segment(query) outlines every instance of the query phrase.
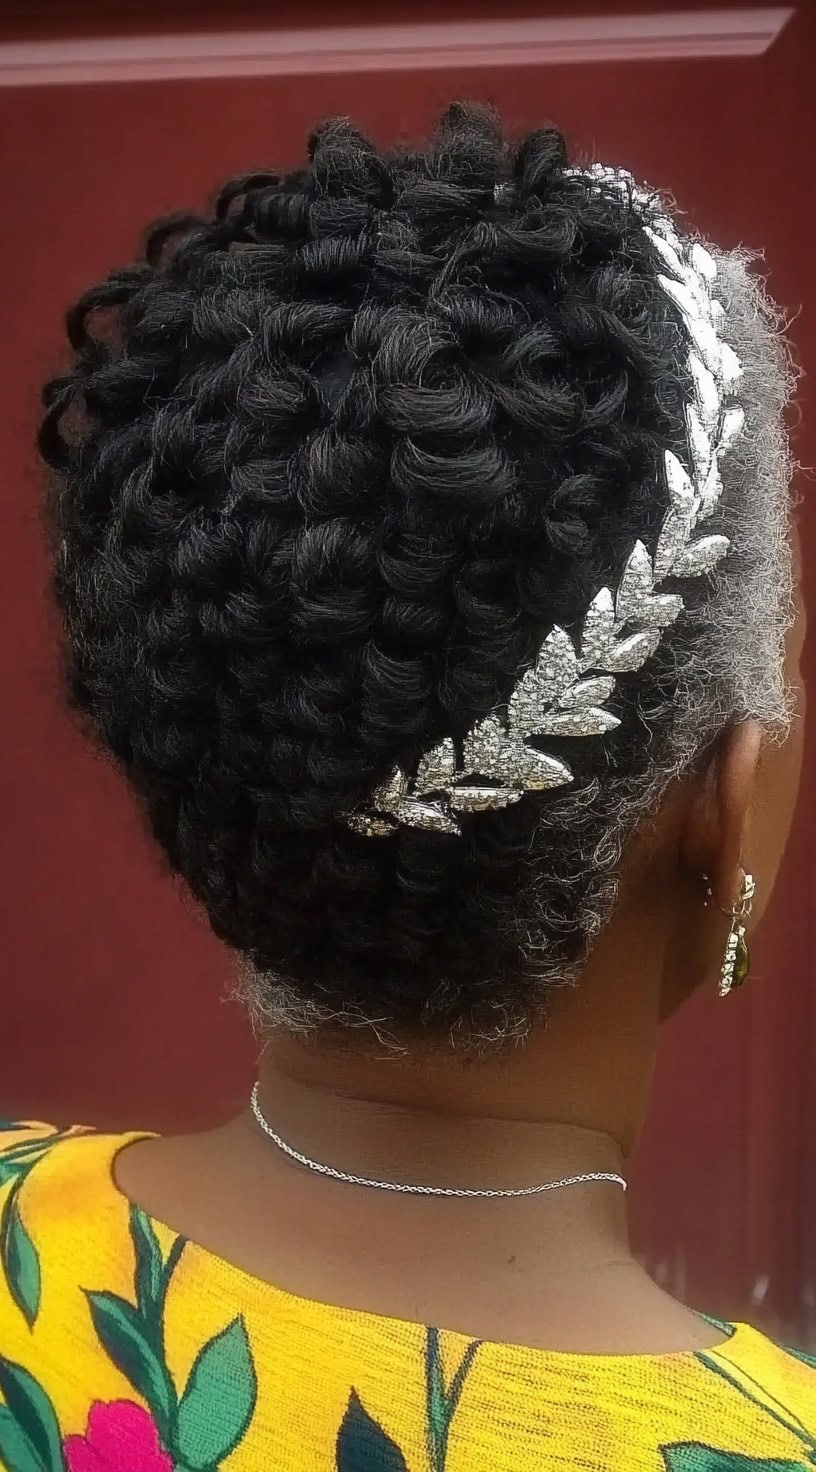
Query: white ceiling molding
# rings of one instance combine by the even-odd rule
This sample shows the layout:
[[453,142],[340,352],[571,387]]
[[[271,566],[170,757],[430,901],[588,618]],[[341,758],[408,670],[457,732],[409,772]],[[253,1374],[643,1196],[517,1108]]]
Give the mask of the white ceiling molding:
[[738,8],[592,16],[335,27],[149,35],[20,41],[0,44],[0,87],[12,87],[234,77],[312,75],[481,67],[537,66],[651,60],[756,57],[767,51],[793,14],[795,7],[742,6]]

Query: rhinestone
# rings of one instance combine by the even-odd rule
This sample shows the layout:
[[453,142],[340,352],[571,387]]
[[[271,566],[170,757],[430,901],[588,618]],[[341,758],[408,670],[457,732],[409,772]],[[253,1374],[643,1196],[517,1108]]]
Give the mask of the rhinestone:
[[711,535],[700,539],[696,542],[689,545],[682,554],[674,568],[675,575],[683,577],[697,576],[708,573],[728,551],[730,546],[729,539],[721,535]]
[[686,545],[689,537],[692,525],[693,503],[692,508],[683,512],[671,511],[664,522],[657,545],[654,567],[655,581],[661,583],[673,568],[678,557]]
[[454,777],[456,768],[456,756],[453,742],[450,738],[446,738],[423,757],[420,763],[414,785],[415,792],[425,794],[446,789]]
[[364,836],[388,836],[395,831],[395,823],[372,814],[352,812],[344,815],[344,821],[353,831]]
[[677,250],[655,230],[647,226],[644,231],[670,270],[679,275],[682,270],[682,263],[681,258]]
[[378,812],[389,813],[394,811],[407,791],[407,779],[404,774],[399,768],[395,768],[389,778],[373,794],[373,805]]
[[731,981],[731,989],[737,989],[743,986],[748,978],[750,965],[749,953],[745,930],[741,928],[738,935],[736,951]]
[[658,273],[658,280],[663,289],[676,302],[688,325],[692,319],[698,319],[700,315],[700,304],[695,296],[686,284]]
[[452,818],[448,817],[438,805],[407,799],[400,803],[397,816],[399,820],[409,826],[431,831],[459,835],[461,831],[458,824]]
[[563,708],[580,708],[597,704],[603,705],[613,692],[615,685],[614,676],[599,676],[594,678],[579,681],[560,698],[559,705]]
[[681,595],[653,595],[644,606],[642,613],[642,621],[655,629],[664,629],[671,626],[678,618],[683,609],[683,601]]
[[709,433],[715,429],[719,417],[720,397],[715,378],[696,353],[690,353],[688,362],[694,381],[697,407],[701,423]]
[[475,786],[465,786],[454,789],[449,802],[454,810],[465,812],[479,812],[500,808],[517,803],[524,795],[522,789],[513,789],[505,787]]
[[685,319],[688,330],[696,344],[705,366],[714,374],[715,378],[720,376],[722,372],[722,353],[725,345],[721,345],[711,321],[703,319],[699,316],[690,316]]
[[721,370],[724,387],[730,391],[743,375],[743,367],[737,355],[728,343],[723,343],[721,347]]
[[689,441],[693,457],[695,472],[695,478],[698,483],[707,475],[711,461],[712,453],[711,439],[701,423],[699,415],[694,405],[688,405],[686,411],[686,417]]
[[605,734],[620,725],[620,721],[609,712],[598,707],[589,707],[571,711],[566,710],[551,713],[542,718],[538,733],[543,735],[597,736]]
[[511,787],[518,786],[526,790],[538,790],[563,785],[572,781],[572,774],[565,764],[527,745],[519,738],[502,731],[496,719],[491,717],[477,725],[466,740],[464,748],[464,765],[466,774],[491,776]]
[[508,707],[508,722],[511,731],[523,735],[536,733],[541,714],[579,679],[578,659],[570,637],[556,625],[545,641],[534,668],[523,676],[511,697]]
[[593,600],[585,618],[581,643],[580,666],[581,670],[597,667],[614,638],[614,602],[612,592],[607,588],[602,588]]
[[691,246],[690,256],[691,262],[695,270],[708,282],[712,282],[717,277],[717,263],[711,255],[698,241]]
[[643,603],[651,594],[654,582],[652,564],[648,551],[641,541],[637,541],[624,569],[615,605],[616,622],[619,627],[637,617],[639,610]]
[[745,418],[744,409],[740,406],[735,406],[728,409],[724,412],[718,448],[720,455],[728,450],[733,442],[737,438],[744,428]]
[[700,494],[700,502],[697,519],[698,521],[707,519],[714,511],[721,497],[723,488],[717,455],[715,455]]
[[664,457],[664,464],[673,508],[682,514],[692,515],[695,501],[694,488],[689,474],[676,455],[670,451],[666,451]]
[[639,669],[655,651],[660,641],[660,629],[650,629],[633,635],[620,641],[605,655],[602,667],[612,673],[619,673]]

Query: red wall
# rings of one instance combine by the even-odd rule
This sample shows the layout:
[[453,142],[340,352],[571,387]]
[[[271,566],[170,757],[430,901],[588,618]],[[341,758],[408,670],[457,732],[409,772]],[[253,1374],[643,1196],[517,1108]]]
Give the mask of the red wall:
[[[816,364],[811,288],[816,17],[804,4],[764,55],[660,58],[661,30],[652,20],[644,60],[590,60],[579,36],[571,63],[552,64],[548,43],[485,51],[456,66],[457,32],[443,67],[432,67],[421,48],[408,63],[388,55],[362,72],[332,64],[316,44],[315,72],[291,76],[272,46],[261,75],[186,77],[177,58],[161,82],[144,62],[127,81],[90,82],[75,61],[70,84],[54,68],[65,53],[51,44],[63,34],[184,31],[183,19],[157,7],[119,7],[109,24],[104,8],[29,6],[0,17],[0,302],[5,344],[1,359],[0,651],[4,712],[0,730],[0,863],[5,997],[0,1109],[8,1113],[165,1127],[212,1120],[244,1099],[251,1076],[251,1044],[236,1008],[222,1000],[229,974],[227,959],[161,870],[119,783],[102,761],[84,749],[59,704],[38,514],[37,472],[32,454],[37,388],[60,352],[59,323],[63,307],[84,285],[130,254],[141,223],[167,208],[201,201],[218,178],[257,162],[294,162],[315,116],[349,110],[380,139],[423,129],[453,95],[495,100],[514,126],[553,117],[579,145],[671,187],[701,228],[725,245],[762,245],[774,293],[795,315],[794,338],[805,369]],[[797,832],[763,941],[752,995],[723,1007],[702,998],[667,1033],[653,1120],[638,1161],[634,1227],[652,1268],[671,1287],[714,1311],[759,1317],[801,1338],[816,1335],[816,1170],[811,1143],[816,1137],[812,904],[814,787],[811,746]],[[497,5],[411,8],[413,22],[502,17]],[[809,465],[816,460],[806,377],[801,388],[796,453]],[[816,527],[804,475],[802,518],[808,586],[813,575]],[[697,4],[687,49],[713,49],[710,11]],[[725,52],[752,30],[751,7],[733,7]],[[23,78],[11,43],[34,42],[33,71]],[[379,26],[377,7],[357,4],[353,19]],[[256,6],[252,26],[269,25],[265,7]],[[567,19],[593,8],[572,6]]]

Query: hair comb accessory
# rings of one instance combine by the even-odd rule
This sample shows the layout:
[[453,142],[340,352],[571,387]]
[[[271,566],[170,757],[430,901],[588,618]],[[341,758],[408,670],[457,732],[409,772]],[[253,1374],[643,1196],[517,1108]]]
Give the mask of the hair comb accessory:
[[475,724],[459,749],[448,736],[423,756],[412,776],[397,767],[361,810],[342,815],[348,827],[365,836],[388,836],[401,825],[453,835],[461,834],[461,816],[506,807],[527,793],[567,785],[574,779],[567,763],[529,744],[529,737],[602,737],[621,723],[607,707],[619,676],[640,669],[657,648],[664,631],[677,620],[684,606],[680,593],[662,590],[666,581],[708,575],[729,550],[729,539],[702,526],[717,508],[722,492],[720,462],[742,430],[745,414],[733,397],[743,369],[733,349],[719,337],[724,308],[715,295],[717,265],[701,243],[681,238],[670,219],[657,211],[653,197],[638,187],[627,172],[595,164],[582,171],[601,188],[617,189],[642,211],[645,231],[655,251],[658,283],[680,311],[687,334],[687,366],[693,391],[685,412],[688,468],[670,449],[663,454],[669,506],[653,551],[638,539],[624,564],[616,591],[603,586],[595,596],[575,634],[555,625],[545,638],[533,667],[519,676],[504,713],[492,713]]

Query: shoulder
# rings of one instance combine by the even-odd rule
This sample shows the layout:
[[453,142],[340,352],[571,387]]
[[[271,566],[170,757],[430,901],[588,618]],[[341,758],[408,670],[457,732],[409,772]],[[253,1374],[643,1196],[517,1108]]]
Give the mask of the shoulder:
[[729,1326],[729,1339],[714,1350],[696,1353],[697,1360],[709,1370],[736,1385],[746,1386],[750,1382],[771,1388],[782,1384],[795,1385],[808,1390],[811,1397],[816,1391],[816,1354],[781,1344],[758,1331],[745,1325]]
[[59,1128],[43,1123],[1,1121],[0,1126],[0,1206],[7,1213],[9,1205],[24,1199],[27,1208],[45,1221],[53,1214],[65,1218],[77,1211],[95,1210],[118,1194],[113,1173],[116,1156],[130,1142],[147,1137],[148,1132],[105,1133],[86,1126]]
[[0,1326],[23,1319],[31,1328],[39,1313],[45,1280],[55,1296],[76,1286],[93,1257],[108,1263],[121,1256],[121,1244],[128,1239],[130,1207],[113,1182],[113,1164],[118,1151],[139,1134],[111,1135],[80,1127],[59,1130],[44,1123],[3,1123],[0,1127]]
[[[39,1122],[17,1122],[1,1121],[0,1126],[0,1201],[8,1201],[9,1196],[17,1197],[24,1189],[27,1197],[37,1198],[39,1207],[61,1204],[66,1207],[77,1203],[67,1188],[75,1178],[88,1193],[96,1187],[103,1191],[113,1187],[113,1163],[119,1150],[133,1140],[143,1138],[146,1132],[115,1134],[104,1133],[85,1126],[62,1128]],[[46,1185],[55,1180],[60,1183],[55,1201],[49,1203]]]
[[4,1202],[4,1211],[7,1216],[36,1170],[40,1181],[52,1172],[37,1169],[46,1163],[53,1160],[58,1169],[70,1171],[74,1156],[73,1151],[64,1148],[72,1141],[99,1138],[92,1131],[82,1127],[59,1129],[46,1123],[16,1122],[2,1121],[0,1125],[0,1201]]

